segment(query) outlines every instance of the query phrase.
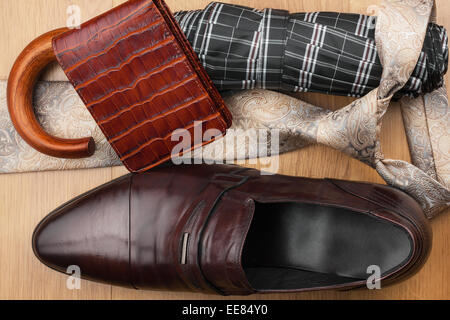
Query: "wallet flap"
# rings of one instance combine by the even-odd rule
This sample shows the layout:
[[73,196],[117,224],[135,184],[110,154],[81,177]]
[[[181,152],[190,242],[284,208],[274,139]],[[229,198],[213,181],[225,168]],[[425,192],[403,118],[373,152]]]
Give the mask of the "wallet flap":
[[183,141],[183,152],[213,141],[213,139],[203,140],[203,134],[206,130],[215,129],[215,137],[226,132],[231,125],[231,116],[218,92],[207,75],[185,37],[176,23],[172,14],[163,1],[157,0],[131,0],[83,24],[80,29],[71,30],[53,39],[53,47],[58,61],[88,109],[125,166],[132,172],[142,172],[170,159],[175,146],[179,145],[180,141],[171,137],[176,129],[186,129],[190,134],[190,141]]

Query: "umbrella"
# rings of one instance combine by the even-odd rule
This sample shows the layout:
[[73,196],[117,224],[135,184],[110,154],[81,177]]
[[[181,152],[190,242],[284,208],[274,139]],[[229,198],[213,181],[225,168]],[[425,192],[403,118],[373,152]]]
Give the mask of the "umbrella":
[[[329,12],[295,13],[291,15],[288,11],[271,9],[258,10],[242,6],[216,2],[212,2],[204,10],[182,11],[175,14],[177,20],[214,83],[220,90],[260,88],[293,92],[314,92],[361,97],[379,86],[383,68],[378,55],[375,39],[376,17],[357,14]],[[416,67],[409,80],[397,96],[415,96],[430,92],[443,85],[443,75],[447,72],[448,60],[447,32],[443,27],[430,22],[426,35],[425,42]]]

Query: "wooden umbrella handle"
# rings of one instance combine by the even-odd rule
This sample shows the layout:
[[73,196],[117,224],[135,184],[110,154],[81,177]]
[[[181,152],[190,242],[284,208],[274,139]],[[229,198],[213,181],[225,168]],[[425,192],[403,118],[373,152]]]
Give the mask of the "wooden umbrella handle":
[[33,107],[33,90],[37,80],[42,71],[47,65],[56,60],[52,45],[52,41],[54,37],[68,30],[67,28],[62,28],[47,33],[36,39],[28,45],[18,57],[10,73],[7,88],[7,100],[10,117],[15,128],[22,138],[31,146],[40,152],[54,157],[74,159],[88,157],[94,153],[95,149],[95,145],[93,137],[77,139],[64,139],[52,136],[45,132],[39,123],[35,115]]

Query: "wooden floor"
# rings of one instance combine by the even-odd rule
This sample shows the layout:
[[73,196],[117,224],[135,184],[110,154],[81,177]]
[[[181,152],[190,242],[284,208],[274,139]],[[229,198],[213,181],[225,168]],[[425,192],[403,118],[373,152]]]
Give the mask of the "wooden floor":
[[[46,214],[62,203],[92,188],[125,174],[123,168],[4,175],[0,175],[0,299],[210,299],[218,297],[193,294],[178,294],[162,292],[140,292],[83,281],[81,290],[69,291],[66,287],[66,277],[47,268],[34,257],[31,247],[31,237],[33,229]],[[49,30],[65,25],[67,5],[76,4],[82,8],[82,19],[86,20],[122,2],[121,0],[0,0],[0,79],[6,79],[14,59],[27,43],[37,36]],[[450,211],[432,221],[434,236],[433,251],[426,265],[419,274],[400,284],[377,291],[329,292],[260,296],[252,296],[253,299],[450,299]],[[311,177],[329,177],[359,181],[382,182],[374,170],[334,150],[323,147],[313,147],[281,156],[279,173]],[[282,0],[275,1],[262,0],[227,1],[257,7],[275,7],[296,11],[334,11],[366,13],[367,6],[379,2],[378,0]],[[398,105],[393,104],[385,117],[382,135],[383,149],[388,158],[410,160]],[[325,107],[336,108],[343,106],[350,101],[346,98],[307,94],[304,99]],[[202,8],[211,0],[166,0],[173,10]],[[438,21],[450,30],[450,2],[445,0],[438,0]],[[46,75],[46,79],[65,79],[60,70],[53,70]]]

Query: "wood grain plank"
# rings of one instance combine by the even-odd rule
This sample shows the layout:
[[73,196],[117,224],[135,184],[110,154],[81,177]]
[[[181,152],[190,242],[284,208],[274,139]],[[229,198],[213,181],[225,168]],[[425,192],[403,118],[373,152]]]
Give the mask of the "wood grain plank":
[[[0,79],[6,80],[15,59],[28,43],[40,35],[56,28],[65,27],[68,16],[66,11],[69,5],[78,5],[81,10],[81,18],[82,22],[86,21],[102,12],[112,8],[113,0],[4,0],[0,2],[0,28],[2,36],[0,44],[0,52],[2,52],[0,59]],[[49,80],[67,80],[64,74],[57,64],[54,64],[45,71],[44,79]]]

